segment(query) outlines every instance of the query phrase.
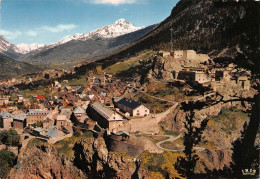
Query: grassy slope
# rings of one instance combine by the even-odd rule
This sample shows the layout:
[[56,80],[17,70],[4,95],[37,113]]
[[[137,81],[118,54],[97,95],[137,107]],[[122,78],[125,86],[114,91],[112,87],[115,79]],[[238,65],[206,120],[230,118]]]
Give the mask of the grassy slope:
[[0,75],[0,79],[5,79],[20,76],[18,75],[23,75],[27,73],[30,73],[35,72],[41,70],[41,68],[35,66],[30,64],[18,61],[15,60],[4,56],[0,56],[0,71],[1,71]]

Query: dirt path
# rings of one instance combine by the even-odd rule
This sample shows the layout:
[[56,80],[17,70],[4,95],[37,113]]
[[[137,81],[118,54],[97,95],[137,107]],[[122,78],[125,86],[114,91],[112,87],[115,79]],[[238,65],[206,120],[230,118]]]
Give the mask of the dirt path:
[[181,136],[181,134],[176,137],[171,135],[160,135],[160,137],[170,137],[168,139],[161,141],[157,143],[156,144],[157,147],[162,150],[167,151],[171,151],[175,152],[184,151],[182,149],[178,150],[167,149],[162,147],[161,146],[162,143],[167,142],[172,142],[180,138]]
[[36,138],[34,136],[30,136],[22,142],[22,146],[20,150],[18,155],[18,159],[21,159],[21,156],[26,148],[28,143],[31,139]]
[[174,111],[177,107],[179,103],[177,101],[174,105],[164,112],[162,113],[156,114],[155,117],[156,118],[158,123],[163,119],[169,114],[170,114],[170,112]]
[[137,90],[138,92],[150,97],[158,100],[167,102],[175,104],[177,102],[169,100],[168,100],[154,96],[147,93],[143,91],[141,91],[138,89],[134,87],[129,87],[128,85],[128,88],[131,88]]
[[[157,143],[156,144],[157,147],[162,150],[166,151],[179,152],[184,150],[182,149],[176,150],[164,148],[160,145],[163,144],[165,142],[173,142],[181,137],[181,134],[179,135],[176,137],[175,137],[171,135],[159,135],[157,136],[164,137],[169,137],[169,138],[164,140]],[[194,147],[194,149],[200,152],[205,150],[206,149],[208,148],[202,147]],[[230,150],[230,148],[219,149],[219,148],[217,149],[213,149],[216,150]]]

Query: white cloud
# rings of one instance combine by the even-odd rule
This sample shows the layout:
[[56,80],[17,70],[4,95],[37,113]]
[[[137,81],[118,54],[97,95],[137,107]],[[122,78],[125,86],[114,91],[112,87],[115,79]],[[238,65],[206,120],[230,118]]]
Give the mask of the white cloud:
[[6,38],[10,40],[16,39],[17,38],[23,35],[25,35],[33,37],[39,36],[38,35],[46,32],[59,33],[60,33],[67,30],[67,31],[73,29],[77,27],[76,25],[72,24],[60,24],[56,26],[43,26],[39,28],[30,29],[26,31],[20,32],[22,31],[15,30],[17,31],[10,31],[2,29],[0,29],[0,35],[2,35]]
[[123,9],[122,9],[118,12],[123,13],[129,10],[125,8]]
[[37,32],[33,30],[30,30],[25,33],[29,36],[35,37],[39,34]]
[[10,40],[15,39],[23,34],[21,33],[23,32],[17,31],[10,31],[1,29],[0,32],[0,34],[7,38],[8,39],[12,39]]
[[39,28],[39,30],[47,31],[55,33],[62,32],[66,30],[70,30],[76,28],[77,26],[73,24],[60,24],[54,27],[46,26],[42,26],[44,27]]
[[127,4],[131,4],[139,2],[141,0],[137,1],[139,0],[82,0],[83,2],[97,4],[110,4],[114,5]]

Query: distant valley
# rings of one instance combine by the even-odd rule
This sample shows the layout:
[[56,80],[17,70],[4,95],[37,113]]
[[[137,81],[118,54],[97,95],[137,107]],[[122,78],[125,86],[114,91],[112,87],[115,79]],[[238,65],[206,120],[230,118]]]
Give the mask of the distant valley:
[[2,37],[0,37],[0,41],[2,48],[0,49],[0,53],[10,58],[16,59],[16,60],[39,65],[45,65],[45,67],[54,68],[68,68],[78,64],[95,58],[99,58],[107,55],[141,38],[146,35],[154,29],[157,25],[153,25],[145,28],[143,27],[136,27],[132,24],[128,22],[124,19],[121,19],[110,25],[100,28],[94,31],[87,34],[76,34],[70,37],[65,38],[55,43],[47,45],[29,44],[31,45],[24,44],[14,45],[8,42]]
[[43,69],[41,69],[41,68],[31,64],[24,62],[19,61],[9,58],[5,56],[0,55],[0,71],[1,69],[0,78],[1,80],[4,79],[12,78],[13,77],[17,78],[19,75],[23,75],[23,74],[36,72]]

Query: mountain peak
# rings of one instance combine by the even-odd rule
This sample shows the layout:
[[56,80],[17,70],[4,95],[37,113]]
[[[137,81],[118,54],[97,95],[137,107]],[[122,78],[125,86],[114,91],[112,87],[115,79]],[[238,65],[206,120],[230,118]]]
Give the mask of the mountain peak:
[[136,27],[125,19],[121,18],[113,23],[104,27],[102,27],[87,34],[76,34],[72,36],[66,37],[61,40],[57,43],[51,44],[54,46],[57,44],[63,44],[73,40],[84,40],[95,37],[104,38],[115,38],[119,36],[127,34],[141,29],[145,27]]
[[25,54],[32,51],[36,50],[45,46],[47,45],[42,44],[38,44],[34,43],[30,44],[26,44],[22,43],[23,44],[19,44],[15,46],[19,49],[15,51],[22,54]]
[[124,19],[120,19],[118,20],[112,24],[107,26],[103,27],[100,28],[95,31],[91,32],[90,34],[98,36],[102,38],[113,38],[126,34],[142,29],[144,27],[136,27],[132,24]]
[[5,36],[4,38],[1,34],[0,37],[0,52],[4,52],[9,50],[10,49],[18,50],[17,49],[15,46],[15,45],[12,44],[5,39]]
[[115,22],[114,24],[125,23],[130,24],[128,21],[122,18],[116,21]]
[[87,34],[81,34],[77,33],[72,36],[67,36],[63,38],[59,41],[48,45],[40,44],[19,44],[15,46],[15,45],[11,44],[2,36],[0,36],[0,52],[3,52],[9,50],[7,49],[12,49],[16,52],[18,53],[25,54],[30,52],[36,50],[44,48],[50,48],[54,47],[58,45],[64,44],[70,41],[76,41],[81,40],[83,41],[92,38],[97,38],[95,37],[106,39],[113,38],[133,32],[141,29],[145,27],[136,27],[125,19],[121,18],[112,24],[100,28]]

